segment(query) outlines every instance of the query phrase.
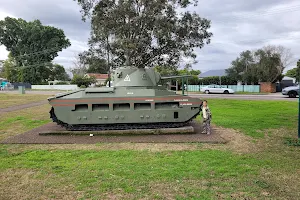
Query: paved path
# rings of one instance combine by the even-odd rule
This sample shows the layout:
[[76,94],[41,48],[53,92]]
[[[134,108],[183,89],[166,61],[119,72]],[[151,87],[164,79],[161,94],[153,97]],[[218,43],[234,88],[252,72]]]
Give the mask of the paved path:
[[13,106],[5,108],[0,108],[0,114],[8,112],[10,112],[23,109],[32,107],[46,104],[47,102],[47,100],[45,100],[43,101],[30,103],[21,105]]
[[192,97],[196,97],[204,99],[214,98],[219,99],[230,99],[249,100],[272,100],[279,101],[277,100],[283,101],[281,100],[288,101],[297,101],[300,99],[296,98],[290,98],[281,94],[282,93],[267,94],[257,95],[239,94],[195,94],[189,93],[188,95]]
[[[55,94],[67,92],[68,91],[50,91],[34,90],[25,90],[25,94],[33,94],[48,95],[55,95]],[[0,91],[0,93],[15,94],[19,94],[18,90],[13,90],[9,91]]]

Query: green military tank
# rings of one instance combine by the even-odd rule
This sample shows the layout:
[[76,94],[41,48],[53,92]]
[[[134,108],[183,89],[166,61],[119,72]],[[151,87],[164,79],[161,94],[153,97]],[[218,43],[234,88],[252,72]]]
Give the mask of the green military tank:
[[124,66],[117,69],[112,73],[113,87],[103,87],[82,89],[71,92],[56,95],[56,96],[47,99],[52,107],[50,111],[50,117],[53,121],[69,130],[77,131],[78,130],[113,130],[132,129],[149,128],[153,129],[160,128],[171,128],[184,126],[195,118],[200,112],[202,102],[200,99],[176,94],[176,92],[168,90],[166,87],[157,85],[160,81],[171,77],[161,77],[160,74],[151,68],[138,68],[131,66]]

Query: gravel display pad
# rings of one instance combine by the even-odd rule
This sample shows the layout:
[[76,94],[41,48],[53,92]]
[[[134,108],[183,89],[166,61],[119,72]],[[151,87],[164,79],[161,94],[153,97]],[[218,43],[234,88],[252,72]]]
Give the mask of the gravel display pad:
[[[176,131],[180,133],[171,134],[170,132],[161,133],[157,134],[157,132],[154,133],[150,130],[148,134],[145,134],[145,130],[140,130],[141,134],[138,134],[138,131],[134,130],[132,135],[127,133],[119,135],[117,135],[115,131],[113,135],[107,135],[108,133],[106,131],[105,135],[101,134],[95,134],[91,137],[88,132],[81,132],[76,131],[75,134],[70,134],[70,132],[65,130],[61,127],[53,123],[50,123],[21,134],[11,137],[0,142],[0,143],[5,144],[92,144],[104,142],[115,143],[122,143],[126,142],[139,143],[181,143],[192,142],[215,143],[226,143],[227,141],[221,137],[219,129],[212,127],[212,133],[209,135],[201,134],[202,129],[201,124],[196,122],[192,122],[189,127],[181,128],[181,131]],[[184,129],[188,131],[183,132]],[[194,130],[192,132],[189,130]],[[62,133],[64,134],[57,134]]]
[[37,106],[43,105],[47,103],[48,102],[46,99],[45,101],[35,102],[26,104],[13,106],[5,108],[0,108],[0,114],[8,112],[10,112],[23,109]]

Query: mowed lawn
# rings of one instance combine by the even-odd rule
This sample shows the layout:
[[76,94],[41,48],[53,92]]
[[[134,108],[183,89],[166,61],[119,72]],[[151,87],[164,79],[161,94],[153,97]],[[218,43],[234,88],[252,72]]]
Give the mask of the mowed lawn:
[[[300,199],[300,147],[285,145],[285,137],[297,137],[297,102],[256,101],[209,99],[208,103],[213,113],[213,124],[234,130],[241,140],[232,139],[228,144],[107,144],[85,145],[0,145],[0,199]],[[1,139],[49,122],[48,106],[44,105],[37,109],[31,108],[18,112],[7,114],[0,123],[0,133],[6,132]],[[242,151],[248,147],[251,146],[250,151]],[[18,124],[22,124],[20,128],[13,128]],[[19,123],[12,119],[19,119]],[[238,146],[238,149],[230,147]]]
[[28,94],[10,94],[0,93],[0,108],[5,108],[13,106],[26,104],[30,103],[43,101],[47,100],[48,97],[50,97],[50,95],[46,95]]
[[233,100],[225,99],[221,100],[217,99],[210,99],[208,103],[213,113],[213,122],[217,125],[222,126],[228,128],[234,128],[242,131],[246,134],[256,138],[265,136],[262,130],[283,128],[289,131],[295,130],[298,120],[298,102],[278,101],[259,101]]

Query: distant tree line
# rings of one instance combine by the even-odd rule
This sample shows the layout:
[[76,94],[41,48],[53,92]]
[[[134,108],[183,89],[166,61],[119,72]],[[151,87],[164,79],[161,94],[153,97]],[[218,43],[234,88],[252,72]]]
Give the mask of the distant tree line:
[[245,84],[257,84],[260,82],[269,82],[274,83],[282,80],[283,76],[283,70],[288,66],[294,62],[293,56],[290,50],[285,48],[282,46],[268,45],[260,49],[253,51],[248,50],[241,52],[239,57],[238,57],[231,63],[231,67],[226,70],[227,75],[231,78],[237,81],[240,81]]

